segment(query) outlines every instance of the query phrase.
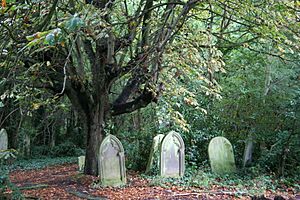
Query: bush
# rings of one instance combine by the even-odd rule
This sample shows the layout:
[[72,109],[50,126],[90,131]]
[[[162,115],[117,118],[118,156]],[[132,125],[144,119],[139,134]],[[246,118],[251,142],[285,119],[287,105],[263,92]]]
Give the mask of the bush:
[[295,172],[299,172],[300,164],[300,160],[299,156],[300,148],[299,149],[300,143],[300,134],[292,134],[286,131],[282,131],[274,134],[274,138],[271,139],[276,142],[271,143],[268,148],[261,152],[261,156],[258,163],[263,167],[269,171],[274,172],[278,175],[285,175],[294,176]]
[[186,161],[188,165],[197,166],[201,166],[208,163],[208,146],[210,141],[213,137],[223,134],[221,133],[216,131],[204,130],[192,130],[192,131],[188,133],[183,135],[184,143],[185,141],[186,153]]
[[84,150],[78,147],[73,143],[69,141],[59,144],[51,149],[50,150],[49,146],[44,145],[40,146],[34,146],[32,149],[32,157],[36,158],[49,157],[53,157],[72,156],[79,156],[84,154]]
[[147,163],[152,143],[152,139],[151,137],[138,132],[123,132],[119,137],[122,142],[125,151],[126,157],[126,167],[133,170],[144,171],[146,168]]
[[51,151],[49,151],[49,146],[45,145],[40,145],[42,146],[33,146],[32,149],[31,154],[33,158],[47,157],[51,155]]
[[51,150],[51,155],[54,156],[58,156],[56,157],[63,156],[79,156],[84,154],[84,151],[76,146],[74,143],[68,141],[66,142],[53,147]]

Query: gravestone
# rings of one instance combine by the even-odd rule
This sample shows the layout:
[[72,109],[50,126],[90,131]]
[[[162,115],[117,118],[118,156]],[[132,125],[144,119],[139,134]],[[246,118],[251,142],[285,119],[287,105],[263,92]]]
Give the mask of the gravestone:
[[79,171],[83,171],[84,170],[85,162],[85,156],[79,156],[78,159],[78,169]]
[[223,174],[232,173],[236,171],[236,169],[233,151],[231,143],[225,138],[223,137],[216,137],[211,140],[209,144],[208,151],[210,162],[211,168],[214,173]]
[[8,138],[6,130],[2,128],[0,132],[0,151],[3,150],[7,150],[8,148]]
[[160,153],[161,153],[160,160],[160,175],[163,177],[180,177],[184,175],[185,165],[185,158],[184,149],[185,151],[184,143],[182,138],[179,134],[174,131],[171,131],[164,137],[161,144]]
[[112,135],[107,135],[109,136],[105,137],[100,146],[99,153],[98,166],[98,170],[100,177],[102,187],[103,186],[118,186],[126,184],[126,172],[124,154],[124,150],[122,145],[118,138]]
[[245,147],[243,158],[243,167],[246,167],[251,165],[252,161],[252,156],[254,149],[254,143],[252,138],[248,138],[246,142]]
[[157,167],[157,170],[159,166],[160,150],[160,146],[162,141],[164,137],[164,135],[162,134],[157,134],[153,139],[152,145],[148,162],[147,164],[146,173],[149,173],[153,168]]

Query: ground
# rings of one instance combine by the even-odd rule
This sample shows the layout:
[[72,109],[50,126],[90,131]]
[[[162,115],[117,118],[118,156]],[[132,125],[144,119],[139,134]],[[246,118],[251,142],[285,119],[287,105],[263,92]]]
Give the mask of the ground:
[[[115,188],[100,188],[95,186],[95,182],[97,178],[90,176],[83,175],[77,171],[78,167],[76,164],[64,164],[33,170],[24,170],[14,171],[10,173],[10,180],[19,187],[24,195],[33,199],[41,199],[45,200],[60,199],[68,199],[72,200],[83,199],[141,199],[145,200],[164,199],[204,199],[208,200],[219,199],[251,199],[250,195],[246,193],[239,193],[233,190],[230,191],[225,188],[219,188],[215,186],[209,190],[204,188],[173,186],[171,184],[162,186],[155,185],[150,179],[147,179],[141,176],[136,172],[128,172],[127,180],[127,184],[125,187]],[[298,196],[292,192],[288,191],[280,194],[286,199],[298,199]],[[264,194],[272,200],[276,194],[266,191]]]

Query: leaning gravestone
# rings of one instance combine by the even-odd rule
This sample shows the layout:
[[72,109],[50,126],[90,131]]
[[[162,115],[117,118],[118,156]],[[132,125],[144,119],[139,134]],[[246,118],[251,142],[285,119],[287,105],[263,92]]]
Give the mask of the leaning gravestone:
[[251,165],[252,161],[252,156],[254,148],[254,143],[252,138],[251,137],[247,139],[245,144],[245,148],[243,158],[243,166],[244,168],[250,165]]
[[173,131],[171,131],[164,137],[161,145],[160,152],[161,153],[160,160],[160,175],[163,177],[179,177],[184,175],[185,165],[184,143],[182,137],[177,133]]
[[8,138],[7,133],[5,129],[1,129],[0,134],[0,151],[3,150],[7,150],[8,148]]
[[99,153],[98,169],[102,186],[118,186],[126,184],[126,172],[124,154],[124,150],[122,145],[118,138],[112,135],[108,135],[102,142],[100,146]]
[[223,137],[216,137],[211,140],[209,144],[208,151],[210,162],[211,167],[213,172],[220,174],[222,174],[231,173],[236,171],[236,169],[233,151],[231,143],[225,138]]
[[164,135],[162,134],[157,134],[153,139],[152,145],[148,162],[147,164],[146,173],[149,173],[153,168],[157,167],[158,170],[159,164],[160,151],[159,151],[161,143],[164,137]]

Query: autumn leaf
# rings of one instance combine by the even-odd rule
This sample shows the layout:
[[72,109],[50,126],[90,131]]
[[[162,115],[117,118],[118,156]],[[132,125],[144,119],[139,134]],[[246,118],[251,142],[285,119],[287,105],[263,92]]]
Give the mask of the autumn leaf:
[[6,7],[6,0],[2,0],[2,4],[1,4],[3,8]]
[[38,103],[33,103],[32,106],[33,106],[33,110],[36,110],[40,108],[38,107],[42,106]]

